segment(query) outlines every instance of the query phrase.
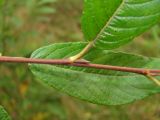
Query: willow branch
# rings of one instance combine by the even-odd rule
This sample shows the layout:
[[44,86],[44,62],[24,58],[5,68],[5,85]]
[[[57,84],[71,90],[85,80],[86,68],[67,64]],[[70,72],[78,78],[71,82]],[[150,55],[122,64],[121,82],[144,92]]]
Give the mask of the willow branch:
[[94,64],[87,62],[89,61],[79,60],[77,61],[73,63],[73,62],[68,59],[40,59],[30,58],[14,57],[1,56],[0,59],[0,63],[5,63],[3,62],[10,63],[28,63],[43,64],[60,65],[72,66],[81,67],[94,68],[99,69],[110,70],[126,72],[135,73],[144,75],[148,75],[149,72],[151,76],[160,76],[160,70],[152,69],[146,69],[136,68],[128,67],[114,66],[108,65]]

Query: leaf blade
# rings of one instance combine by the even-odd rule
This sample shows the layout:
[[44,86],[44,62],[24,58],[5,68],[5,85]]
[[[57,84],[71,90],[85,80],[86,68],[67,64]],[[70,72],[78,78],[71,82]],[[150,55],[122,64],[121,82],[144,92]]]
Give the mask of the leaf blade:
[[0,120],[11,120],[11,119],[8,114],[1,105],[0,108]]
[[122,45],[127,43],[151,27],[159,21],[160,17],[160,1],[158,0],[139,0],[138,2],[135,0],[118,0],[114,1],[110,0],[103,0],[99,1],[95,0],[85,0],[85,5],[82,20],[82,29],[84,33],[84,35],[87,41],[94,41],[96,47],[103,49],[111,49],[116,48]]
[[[73,67],[63,66],[41,65],[31,64],[30,67],[34,75],[44,83],[61,91],[71,96],[94,103],[98,104],[109,105],[117,105],[124,104],[132,102],[136,100],[142,99],[152,94],[158,93],[160,92],[160,88],[155,86],[155,84],[150,81],[144,76],[135,74],[120,72],[101,70],[93,69],[89,68]],[[95,49],[85,56],[85,58],[93,63],[101,64],[105,64],[107,63],[111,65],[127,66],[134,67],[141,67],[154,68],[152,67],[160,68],[160,65],[156,65],[160,61],[159,59],[147,58],[140,56],[133,55],[122,53],[118,53],[107,51],[97,50]],[[41,48],[33,53],[32,57],[37,58],[44,58],[44,59],[48,58],[52,59],[59,58],[65,58],[70,56],[76,52],[78,52],[88,43],[67,43],[63,44],[56,44]],[[72,54],[66,54],[70,52]]]

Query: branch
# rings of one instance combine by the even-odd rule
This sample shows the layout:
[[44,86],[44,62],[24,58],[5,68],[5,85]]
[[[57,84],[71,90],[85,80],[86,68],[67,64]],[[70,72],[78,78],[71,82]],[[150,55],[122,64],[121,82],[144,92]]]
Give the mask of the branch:
[[114,66],[108,65],[94,64],[87,62],[89,61],[82,60],[78,60],[75,62],[74,63],[72,62],[68,59],[41,59],[27,58],[17,57],[13,57],[1,56],[0,59],[0,63],[4,62],[9,63],[28,63],[43,64],[60,65],[72,66],[81,67],[94,68],[99,69],[110,70],[126,72],[135,73],[147,76],[149,72],[149,75],[154,76],[160,76],[160,70],[152,69],[144,69],[138,68],[126,67]]

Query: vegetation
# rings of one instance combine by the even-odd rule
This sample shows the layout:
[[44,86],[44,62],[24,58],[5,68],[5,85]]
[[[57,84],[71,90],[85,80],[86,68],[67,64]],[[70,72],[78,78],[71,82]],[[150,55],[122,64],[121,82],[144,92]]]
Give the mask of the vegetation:
[[0,106],[0,119],[3,120],[10,120],[10,118],[8,114],[4,109],[4,108]]
[[[109,64],[109,65],[141,68],[158,69],[159,58],[159,53],[160,49],[158,45],[160,33],[158,24],[150,30],[125,47],[116,49],[115,51],[101,50],[116,48],[130,41],[141,33],[152,26],[159,21],[159,7],[154,7],[159,5],[159,1],[155,0],[144,10],[149,10],[148,14],[152,16],[147,19],[141,16],[143,12],[135,12],[139,17],[145,19],[130,20],[127,24],[123,24],[126,19],[121,18],[121,23],[113,24],[119,29],[116,33],[110,29],[109,23],[103,28],[104,23],[114,17],[109,15],[120,5],[120,2],[112,2],[109,4],[114,4],[111,9],[111,13],[107,13],[108,17],[104,17],[106,11],[100,9],[104,3],[91,1],[86,1],[85,5],[84,14],[82,20],[82,29],[86,40],[91,42],[58,43],[51,45],[49,45],[54,42],[69,41],[79,41],[83,39],[80,26],[79,27],[83,1],[79,0],[75,1],[69,0],[68,1],[62,0],[57,1],[53,0],[32,0],[20,1],[14,0],[7,5],[7,0],[5,2],[1,2],[2,13],[0,19],[4,22],[1,22],[1,38],[0,36],[2,56],[16,56],[29,57],[33,50],[41,46],[48,45],[47,47],[43,47],[37,50],[32,54],[32,58],[38,58],[56,59],[69,58],[73,61],[82,57],[82,56],[91,63],[100,64]],[[142,75],[117,71],[100,70],[92,68],[61,66],[30,64],[31,70],[41,83],[45,83],[44,87],[36,81],[29,71],[28,66],[23,64],[15,64],[3,63],[0,70],[1,74],[0,79],[0,104],[4,106],[11,115],[14,120],[52,120],[81,119],[86,120],[109,119],[124,119],[126,120],[139,119],[159,120],[158,107],[159,101],[158,103],[159,96],[151,96],[150,98],[127,105],[105,107],[88,103],[69,97],[50,88],[49,86],[56,88],[72,96],[98,104],[111,105],[117,105],[131,102],[159,92],[159,87],[146,77],[153,77],[154,72],[149,73]],[[100,27],[95,26],[94,21],[89,24],[86,21],[96,16]],[[156,58],[150,58],[129,54],[128,52],[137,53],[150,57],[158,57]],[[95,13],[90,15],[90,8],[97,8]],[[135,26],[139,26],[140,22],[144,27],[138,27],[134,29],[126,29]],[[104,31],[113,32],[111,36],[109,35],[103,36],[107,33]],[[111,44],[106,40],[113,40],[114,38],[116,42]],[[89,45],[86,50],[82,50],[88,43]],[[80,61],[80,63],[86,64],[86,61]],[[126,9],[125,4],[121,9]],[[128,53],[119,52],[117,51],[126,51]],[[124,94],[126,90],[130,94]],[[134,14],[134,12],[127,15],[129,16]],[[124,29],[120,29],[120,27],[127,27]],[[134,11],[140,9],[136,7]],[[139,3],[131,3],[135,5]],[[116,34],[119,36],[117,40]],[[123,80],[124,76],[128,76]],[[77,54],[81,51],[82,54]],[[124,12],[122,16],[126,15]],[[96,34],[100,31],[100,34]],[[88,2],[93,4],[86,3]]]

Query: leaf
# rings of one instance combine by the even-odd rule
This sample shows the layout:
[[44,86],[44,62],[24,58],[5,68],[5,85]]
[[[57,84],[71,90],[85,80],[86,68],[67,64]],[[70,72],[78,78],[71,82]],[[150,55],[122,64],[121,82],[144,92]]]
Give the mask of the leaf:
[[54,3],[58,0],[40,0],[38,4],[41,5],[52,3]]
[[94,41],[96,47],[103,49],[111,49],[116,48],[122,45],[127,43],[148,29],[158,22],[160,19],[160,0],[85,0],[84,7],[82,22],[82,29],[84,33],[85,39],[88,41]]
[[49,7],[45,6],[47,7],[42,7],[38,9],[38,13],[43,14],[50,14],[55,13],[55,9],[50,7]]
[[[31,70],[36,77],[43,83],[49,86],[57,89],[71,96],[94,103],[98,104],[109,105],[117,105],[129,103],[138,100],[142,99],[150,95],[160,92],[160,88],[155,85],[152,81],[148,80],[145,76],[131,73],[120,72],[105,70],[101,70],[88,68],[74,67],[63,66],[57,65],[58,66],[50,65],[46,65],[30,64]],[[119,52],[115,52],[102,50],[92,49],[84,58],[92,63],[103,64],[115,65],[120,66],[126,66],[141,68],[160,68],[160,59],[142,57],[142,56],[128,54]],[[37,50],[32,54],[32,58],[55,59],[67,58],[77,53],[82,50],[87,43],[63,43],[59,44],[54,44],[49,46],[43,47]]]
[[11,119],[8,114],[1,105],[0,108],[0,120],[11,120]]
[[4,3],[4,0],[0,0],[0,9]]

